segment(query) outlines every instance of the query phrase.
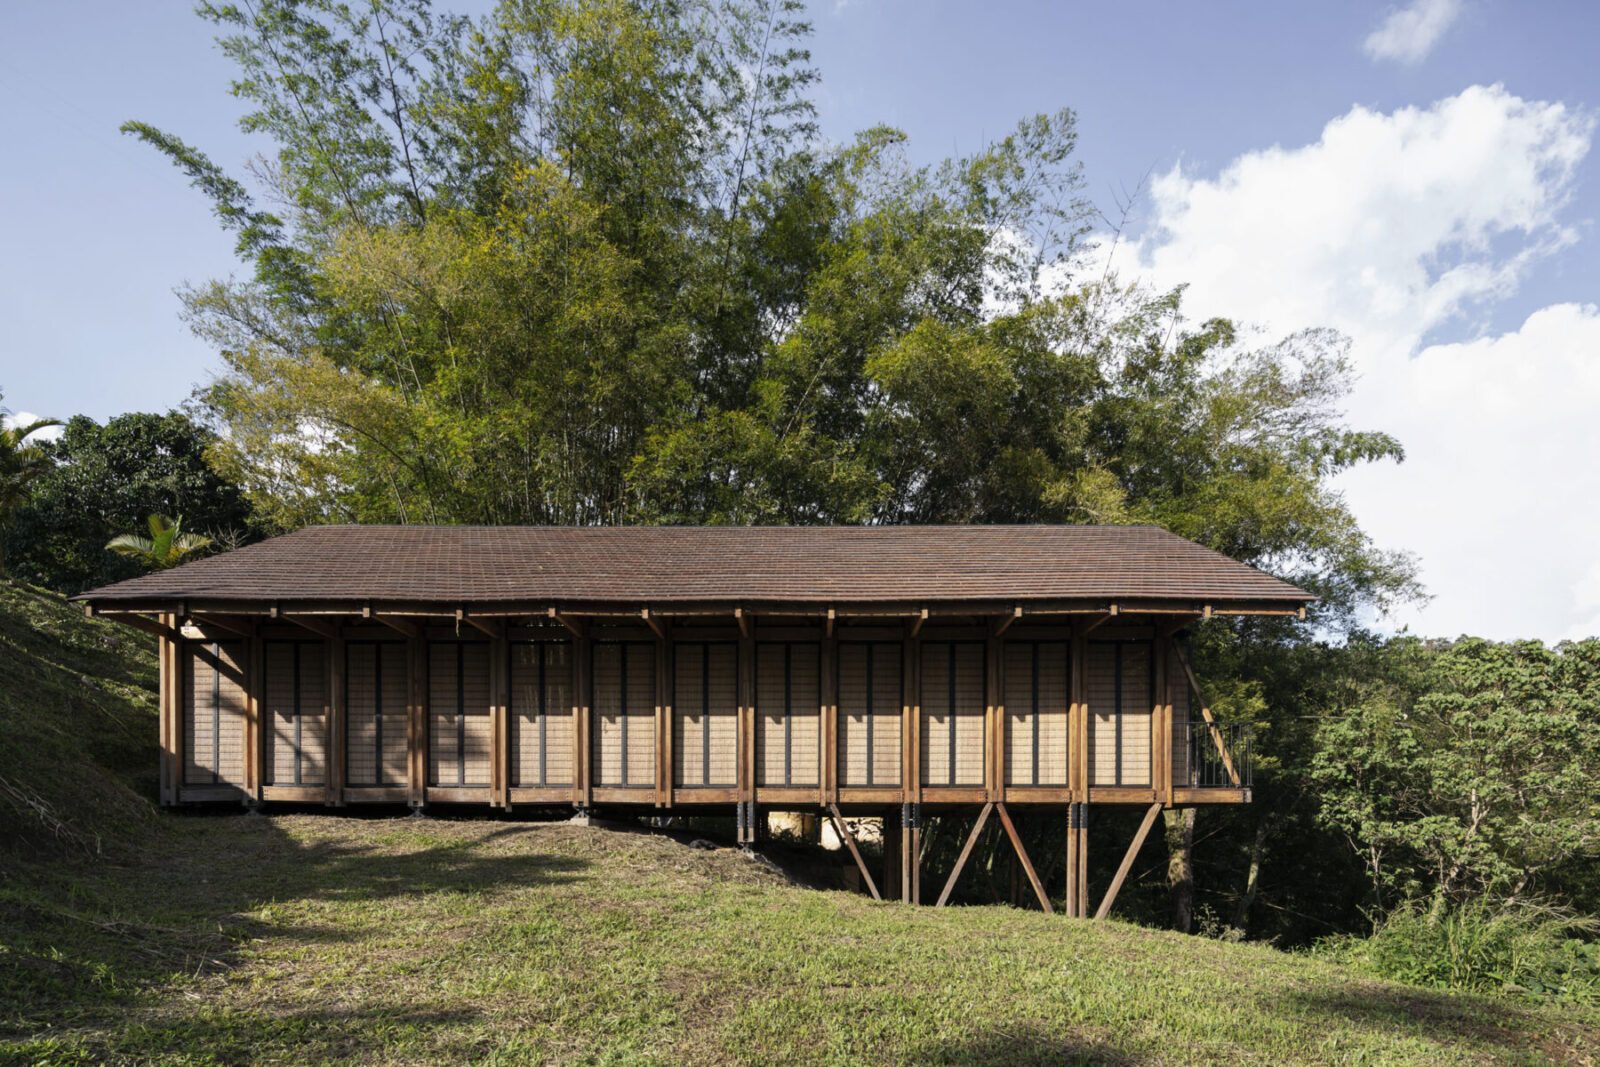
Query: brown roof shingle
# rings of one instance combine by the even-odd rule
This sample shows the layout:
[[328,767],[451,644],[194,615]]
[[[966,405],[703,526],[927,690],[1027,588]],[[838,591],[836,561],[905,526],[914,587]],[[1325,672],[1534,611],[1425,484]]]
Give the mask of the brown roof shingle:
[[311,527],[217,556],[91,591],[79,598],[106,607],[156,600],[342,600],[479,604],[514,601],[653,603],[700,601],[737,602],[1037,601],[1105,598],[1226,602],[1275,602],[1291,609],[1316,598],[1301,589],[1159,528],[1146,526],[721,527],[509,527],[344,525]]

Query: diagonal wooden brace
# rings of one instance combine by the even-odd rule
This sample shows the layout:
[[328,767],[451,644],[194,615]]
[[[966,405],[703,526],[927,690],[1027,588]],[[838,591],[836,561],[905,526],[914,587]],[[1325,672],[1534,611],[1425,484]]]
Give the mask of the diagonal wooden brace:
[[1043,910],[1047,914],[1053,914],[1053,908],[1042,884],[1035,870],[1003,802],[997,802],[995,806],[1008,836]]
[[983,828],[990,813],[995,806],[995,802],[988,802],[982,808],[951,873],[936,903],[935,907],[943,907],[947,902],[955,886],[961,872]]
[[1156,818],[1161,813],[1163,805],[1159,802],[1155,802],[1150,806],[1101,903],[1094,916],[1097,921],[1103,919],[1108,915],[1121,888]]
[[847,846],[861,873],[874,900],[883,900],[859,849],[857,842],[835,804],[829,803],[828,809],[837,833]]
[[1174,644],[1173,649],[1184,671],[1196,701],[1200,706],[1202,716],[1209,727],[1208,731],[1233,784],[1238,787],[1241,783],[1240,776],[1235,768],[1212,713],[1205,703],[1195,676],[1181,647]]

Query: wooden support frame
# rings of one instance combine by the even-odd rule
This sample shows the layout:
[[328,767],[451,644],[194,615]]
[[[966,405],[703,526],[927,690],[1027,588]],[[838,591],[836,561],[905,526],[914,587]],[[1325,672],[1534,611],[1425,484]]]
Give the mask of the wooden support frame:
[[995,632],[997,636],[1003,635],[1012,625],[1020,620],[1023,616],[1024,610],[1020,603],[1014,607],[1012,614],[1004,618],[997,627]]
[[328,764],[326,772],[327,794],[326,804],[342,807],[345,780],[347,735],[346,696],[346,648],[344,639],[336,633],[326,644],[328,711]]
[[580,623],[576,622],[566,614],[560,612],[556,607],[552,606],[547,611],[547,617],[554,621],[558,622],[569,630],[576,637],[581,638],[585,635]]
[[1207,724],[1210,737],[1234,786],[1240,786],[1241,779],[1228,751],[1214,717],[1206,703],[1195,676],[1182,648],[1174,643],[1173,650],[1179,663],[1182,667],[1193,694],[1195,703],[1199,705],[1204,722]]
[[640,618],[653,631],[659,642],[665,642],[667,637],[667,631],[660,618],[652,615],[649,607],[643,607],[640,612]]
[[882,901],[882,897],[854,837],[835,803],[829,803],[828,810],[837,834],[846,845],[858,867],[874,900]]
[[422,639],[422,630],[420,626],[408,620],[389,615],[373,613],[363,616],[393,630],[409,639]]
[[413,807],[421,807],[426,799],[428,759],[427,699],[426,680],[426,646],[419,630],[406,641],[408,682],[408,773],[407,777],[408,801]]
[[1103,920],[1109,913],[1126,878],[1156,819],[1161,813],[1163,805],[1157,802],[1150,805],[1138,830],[1094,916],[1095,920]]
[[243,638],[249,638],[252,634],[252,625],[248,622],[237,622],[219,616],[208,614],[197,614],[191,617],[194,622],[206,628],[219,629]]
[[298,615],[281,615],[275,616],[281,621],[291,623],[331,642],[339,637],[338,629],[335,624],[316,619]]
[[1003,826],[1024,871],[1045,914],[1054,914],[1052,905],[1018,834],[1003,801],[994,805]]
[[510,753],[509,722],[510,674],[510,642],[503,622],[495,634],[491,634],[490,652],[491,660],[490,678],[491,682],[491,740],[490,781],[491,803],[509,811]]
[[[182,638],[176,625],[169,625],[159,620],[171,618],[167,615],[158,615],[156,619],[151,619],[142,615],[129,613],[114,616],[115,621],[150,634],[167,641],[176,641]],[[108,617],[98,613],[91,604],[85,604],[85,617]]]
[[945,906],[974,847],[989,817],[995,806],[995,802],[986,802],[981,810],[935,905],[937,907]]
[[493,641],[503,639],[506,633],[506,625],[504,620],[496,618],[482,618],[466,613],[463,609],[457,608],[456,619],[458,625],[463,622],[482,633]]

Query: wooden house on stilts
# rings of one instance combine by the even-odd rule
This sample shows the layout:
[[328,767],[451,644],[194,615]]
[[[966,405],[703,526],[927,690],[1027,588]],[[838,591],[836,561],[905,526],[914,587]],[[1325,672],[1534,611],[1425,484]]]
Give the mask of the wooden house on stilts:
[[83,594],[86,610],[157,634],[161,668],[161,801],[169,806],[199,802],[539,806],[735,814],[740,841],[755,841],[763,812],[816,810],[834,822],[874,895],[881,893],[843,820],[846,814],[883,816],[894,881],[881,892],[921,901],[923,815],[967,806],[980,814],[939,900],[943,903],[990,814],[1000,819],[1043,906],[1050,907],[1009,814],[1020,805],[1057,811],[1067,824],[1067,912],[1088,915],[1086,851],[1092,811],[1105,805],[1138,805],[1147,813],[1121,873],[1163,808],[1250,800],[1250,735],[1246,727],[1216,721],[1200,698],[1182,637],[1186,625],[1213,614],[1302,614],[1311,594],[1158,528],[1074,526],[596,528],[321,526]]

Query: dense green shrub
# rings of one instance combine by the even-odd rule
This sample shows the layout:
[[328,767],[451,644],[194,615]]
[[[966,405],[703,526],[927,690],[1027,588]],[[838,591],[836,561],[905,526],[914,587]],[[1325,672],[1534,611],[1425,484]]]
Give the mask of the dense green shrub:
[[1470,903],[1459,908],[1431,911],[1417,905],[1394,910],[1370,938],[1342,940],[1327,944],[1324,950],[1370,968],[1376,975],[1422,986],[1482,992],[1513,992],[1600,1003],[1600,944],[1593,939],[1597,923],[1542,909],[1520,909],[1497,915],[1486,903]]

